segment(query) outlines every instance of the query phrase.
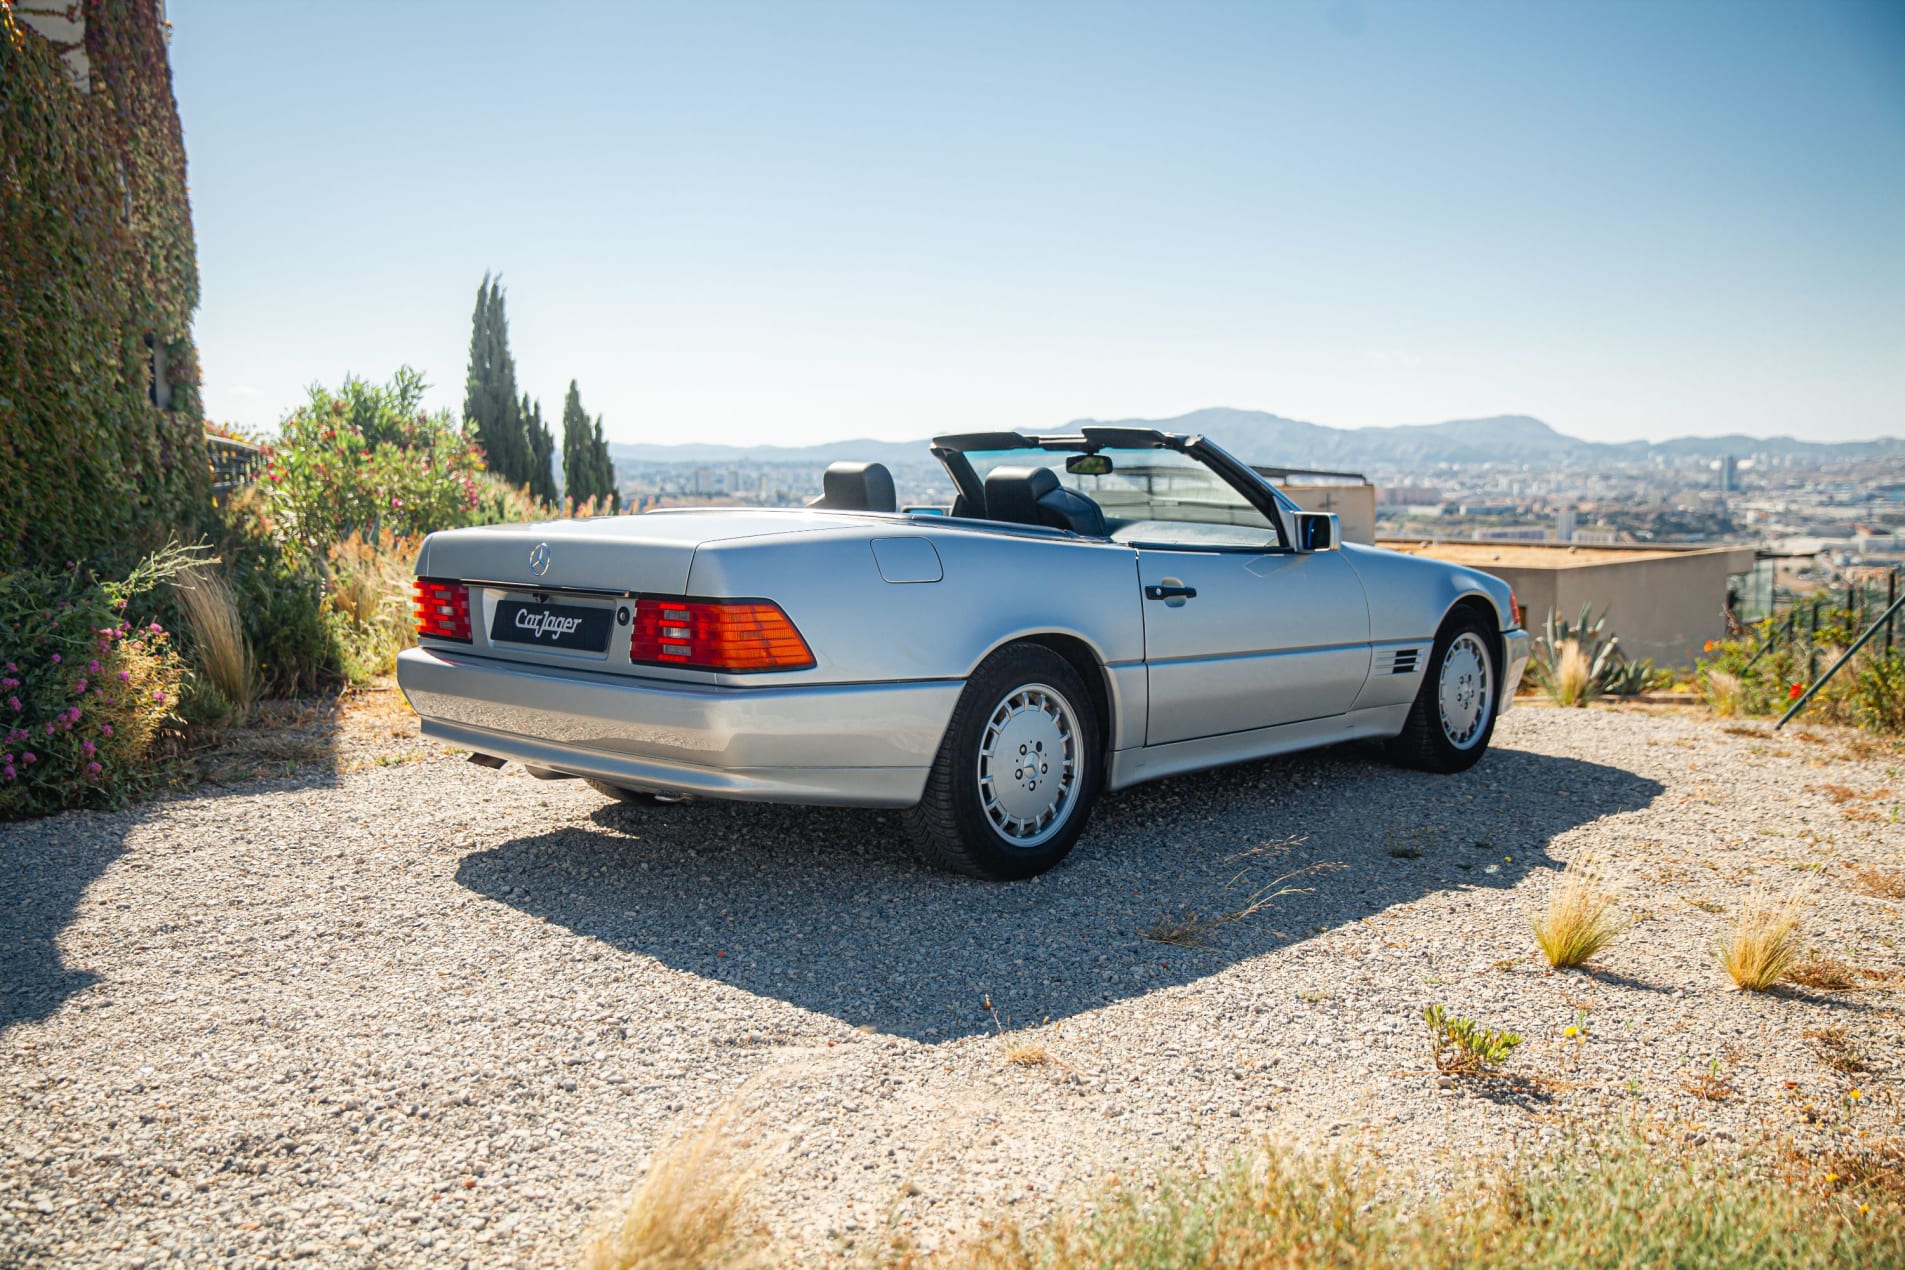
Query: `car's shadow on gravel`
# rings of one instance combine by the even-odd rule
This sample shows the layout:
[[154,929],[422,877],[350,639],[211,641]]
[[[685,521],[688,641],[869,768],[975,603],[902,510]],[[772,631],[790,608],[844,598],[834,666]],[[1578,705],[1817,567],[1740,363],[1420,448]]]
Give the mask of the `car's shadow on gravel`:
[[[1396,769],[1353,747],[1144,785],[1104,798],[1087,835],[1063,866],[1029,883],[991,884],[931,872],[913,861],[890,814],[708,802],[653,808],[605,804],[589,824],[512,840],[465,858],[456,877],[466,887],[592,939],[713,980],[886,1033],[938,1041],[995,1027],[988,1001],[1013,1025],[1058,1019],[1165,986],[1196,980],[1240,960],[1445,889],[1510,887],[1530,870],[1554,865],[1546,846],[1555,836],[1593,820],[1646,806],[1663,786],[1618,768],[1512,750],[1496,750],[1468,774],[1443,778]],[[1289,883],[1310,889],[1281,896],[1248,917],[1215,927],[1195,949],[1154,941],[1161,926],[1236,913],[1279,875],[1313,866],[1318,870]]]

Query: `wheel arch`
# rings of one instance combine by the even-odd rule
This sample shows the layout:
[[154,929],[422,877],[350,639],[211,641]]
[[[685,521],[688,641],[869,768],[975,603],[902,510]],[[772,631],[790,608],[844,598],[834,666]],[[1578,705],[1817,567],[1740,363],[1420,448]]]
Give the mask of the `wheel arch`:
[[[1461,596],[1452,604],[1438,627],[1438,631],[1459,613],[1469,612],[1480,620],[1490,652],[1495,662],[1495,673],[1498,680],[1507,672],[1506,648],[1502,635],[1502,616],[1491,598],[1480,592],[1470,592]],[[1502,694],[1496,693],[1495,713],[1499,715],[1502,709]]]
[[1120,718],[1116,712],[1121,706],[1108,665],[1098,648],[1085,638],[1075,633],[1055,630],[1043,630],[1018,633],[1000,640],[987,649],[968,671],[967,678],[988,658],[1005,648],[1021,644],[1043,647],[1063,658],[1084,682],[1090,695],[1090,705],[1099,724],[1101,735],[1101,761],[1107,774],[1115,739],[1121,735]]

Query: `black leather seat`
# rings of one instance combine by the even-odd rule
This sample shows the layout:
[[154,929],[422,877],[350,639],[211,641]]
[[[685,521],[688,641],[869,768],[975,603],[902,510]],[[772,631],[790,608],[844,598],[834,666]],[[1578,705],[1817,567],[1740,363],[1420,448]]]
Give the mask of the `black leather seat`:
[[827,468],[823,476],[823,497],[809,505],[813,508],[892,513],[897,510],[895,487],[889,471],[882,464],[875,462],[835,462]]
[[1107,532],[1102,511],[1093,500],[1061,485],[1051,468],[1007,466],[993,469],[985,478],[986,519],[1004,522],[1064,529],[1084,536],[1103,537]]

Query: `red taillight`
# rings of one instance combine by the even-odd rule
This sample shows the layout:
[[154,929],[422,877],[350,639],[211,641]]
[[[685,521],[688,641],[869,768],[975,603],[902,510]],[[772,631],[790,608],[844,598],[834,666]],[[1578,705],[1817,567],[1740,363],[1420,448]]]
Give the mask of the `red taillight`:
[[466,584],[419,578],[414,582],[414,609],[419,637],[471,642],[469,590]]
[[807,669],[815,664],[811,650],[779,606],[767,601],[693,601],[644,597],[638,601],[632,625],[629,659],[640,664],[669,665],[735,672]]
[[1522,624],[1522,615],[1516,595],[1511,591],[1511,629],[1519,629]]

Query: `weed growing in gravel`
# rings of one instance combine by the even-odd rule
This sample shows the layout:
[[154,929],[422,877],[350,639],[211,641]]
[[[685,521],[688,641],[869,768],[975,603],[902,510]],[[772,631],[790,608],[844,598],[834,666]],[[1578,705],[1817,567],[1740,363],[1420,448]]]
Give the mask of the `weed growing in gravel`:
[[1001,1042],[1003,1059],[1010,1065],[1030,1067],[1056,1063],[1057,1061],[1044,1044],[1038,1041],[1026,1032],[1006,1029],[988,994],[984,999],[983,1005],[990,1015]]
[[1682,1087],[1703,1100],[1717,1103],[1727,1101],[1738,1091],[1724,1076],[1722,1065],[1717,1058],[1710,1062],[1707,1070],[1683,1080]]
[[1433,833],[1420,827],[1411,830],[1404,834],[1399,832],[1393,824],[1385,828],[1385,849],[1390,857],[1401,859],[1415,859],[1423,857],[1425,844],[1433,845]]
[[1593,860],[1585,857],[1570,863],[1558,883],[1551,889],[1545,911],[1533,920],[1533,929],[1544,956],[1554,968],[1571,968],[1585,963],[1612,942],[1625,926],[1610,897],[1602,888],[1600,871]]
[[[1341,862],[1317,862],[1282,874],[1248,892],[1241,907],[1211,915],[1194,908],[1185,908],[1162,917],[1137,933],[1144,939],[1176,946],[1191,948],[1202,946],[1207,936],[1224,926],[1244,920],[1265,910],[1276,900],[1291,894],[1310,893],[1315,888],[1288,885],[1295,880],[1345,867]],[[1303,839],[1292,838],[1279,843],[1266,843],[1229,858],[1223,863],[1229,865],[1244,861],[1258,861],[1280,857],[1301,843]],[[1250,866],[1246,865],[1231,880],[1227,887],[1235,887],[1250,876]]]
[[1866,985],[1867,977],[1859,968],[1840,958],[1826,954],[1815,954],[1793,965],[1784,976],[1787,981],[1802,987],[1827,991],[1847,991]]
[[1424,1010],[1424,1019],[1430,1033],[1432,1058],[1438,1071],[1453,1075],[1489,1075],[1504,1062],[1523,1039],[1518,1033],[1484,1027],[1465,1017],[1450,1016],[1440,1004],[1431,1004]]
[[1859,1074],[1870,1069],[1864,1056],[1850,1036],[1848,1028],[1843,1023],[1804,1030],[1803,1035],[1814,1043],[1815,1050],[1821,1062],[1833,1070],[1845,1074]]
[[1739,915],[1732,933],[1720,946],[1720,963],[1738,988],[1763,992],[1773,987],[1801,959],[1800,912],[1804,897],[1797,893],[1783,901],[1774,902],[1757,889]]
[[1905,870],[1871,868],[1859,868],[1854,874],[1860,889],[1869,895],[1884,899],[1905,900]]
[[745,1199],[759,1174],[732,1109],[722,1109],[694,1131],[655,1154],[646,1174],[617,1218],[598,1226],[581,1260],[584,1270],[687,1270],[692,1267],[772,1264],[756,1256],[763,1232],[745,1218]]

